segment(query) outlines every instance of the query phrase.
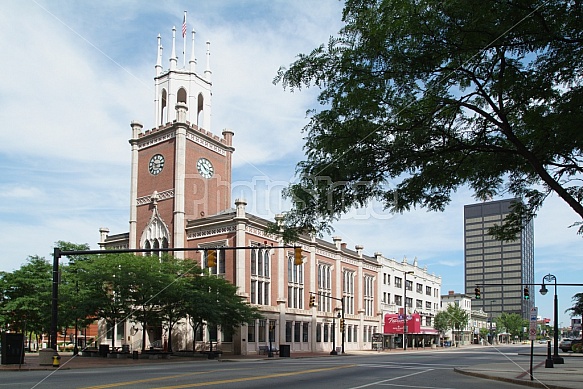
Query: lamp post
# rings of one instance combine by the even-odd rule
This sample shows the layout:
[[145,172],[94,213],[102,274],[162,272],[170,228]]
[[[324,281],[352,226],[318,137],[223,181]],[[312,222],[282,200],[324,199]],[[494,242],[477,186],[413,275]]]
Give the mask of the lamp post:
[[273,357],[272,339],[274,334],[275,322],[276,321],[270,320],[269,323],[269,348],[268,357]]
[[553,364],[564,364],[564,359],[558,355],[558,333],[559,329],[558,324],[558,307],[557,284],[557,280],[555,276],[551,274],[549,274],[543,277],[542,286],[539,292],[544,296],[548,291],[545,284],[545,281],[550,282],[554,282],[554,339],[554,343]]
[[403,349],[406,350],[407,346],[407,297],[406,291],[407,293],[407,274],[414,274],[414,272],[412,271],[404,271],[404,317],[403,338]]
[[490,344],[492,345],[494,344],[492,331],[493,325],[493,310],[492,305],[495,300],[490,300],[490,327],[489,331],[490,339]]
[[[335,327],[335,320],[337,315],[340,319],[340,315],[339,311],[336,316],[336,311],[332,316],[333,320],[332,325],[332,338],[333,348],[331,352],[330,351],[330,355],[336,355],[338,354],[336,350],[335,335],[336,332]],[[334,310],[337,311],[337,309]]]

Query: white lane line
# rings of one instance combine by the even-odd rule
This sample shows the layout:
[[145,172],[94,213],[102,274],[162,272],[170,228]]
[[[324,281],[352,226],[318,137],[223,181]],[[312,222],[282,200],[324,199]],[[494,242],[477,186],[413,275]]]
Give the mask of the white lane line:
[[[357,389],[384,384],[395,380],[398,380],[409,377],[428,372],[432,371],[434,369],[427,369],[427,370],[415,372],[413,373],[397,377],[395,377],[385,380],[375,382],[360,386],[349,388],[352,389]],[[415,386],[410,386],[413,387]]]

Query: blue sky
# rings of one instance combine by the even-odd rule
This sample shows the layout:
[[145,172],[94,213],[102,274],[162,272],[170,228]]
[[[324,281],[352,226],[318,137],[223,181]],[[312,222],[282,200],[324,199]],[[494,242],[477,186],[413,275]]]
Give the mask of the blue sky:
[[[299,53],[307,53],[341,29],[342,3],[336,0],[252,1],[225,0],[204,2],[174,1],[77,1],[7,0],[0,15],[0,49],[4,56],[0,64],[0,119],[2,123],[0,149],[0,242],[2,249],[0,270],[11,271],[21,266],[29,255],[49,257],[57,240],[85,243],[96,249],[100,227],[108,227],[113,234],[128,231],[129,203],[130,122],[137,119],[150,129],[154,121],[153,96],[156,37],[161,34],[166,68],[168,64],[172,26],[181,27],[184,10],[188,10],[188,31],[196,29],[196,53],[199,70],[204,66],[204,41],[210,41],[213,88],[212,131],[219,134],[224,127],[235,131],[234,146],[233,199],[242,195],[249,201],[248,211],[268,219],[288,209],[288,204],[280,198],[280,191],[294,178],[295,164],[303,157],[301,128],[306,124],[306,110],[317,107],[315,89],[291,93],[271,83],[279,67],[289,65]],[[400,215],[388,215],[377,207],[354,212],[335,225],[336,232],[351,248],[360,243],[368,256],[378,252],[397,260],[418,258],[419,264],[442,278],[442,291],[463,292],[463,205],[474,202],[470,192],[461,188],[444,213],[431,213],[421,209]],[[580,283],[583,272],[582,239],[570,225],[577,219],[574,213],[556,197],[549,199],[535,221],[535,281],[540,282],[546,273],[554,274],[560,283]],[[561,287],[559,291],[561,322],[566,325],[569,319],[563,311],[571,305],[571,297],[583,288]],[[536,295],[540,315],[552,318],[552,296]],[[181,64],[182,38],[176,39]]]

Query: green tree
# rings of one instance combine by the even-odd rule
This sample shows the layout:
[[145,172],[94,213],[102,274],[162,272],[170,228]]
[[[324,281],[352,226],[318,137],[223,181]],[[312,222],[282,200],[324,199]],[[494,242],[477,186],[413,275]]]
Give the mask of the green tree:
[[[87,297],[87,290],[81,289],[82,283],[80,286],[76,263],[88,260],[90,256],[75,256],[67,256],[68,262],[59,264],[60,270],[58,310],[58,323],[60,327],[65,329],[64,337],[68,328],[84,328],[93,322],[95,318],[92,314],[85,313],[84,301]],[[63,241],[59,241],[54,244],[62,251],[73,251],[90,250],[89,244],[77,244]],[[76,334],[73,329],[73,334],[76,340]]]
[[452,330],[455,332],[457,331],[457,337],[455,340],[456,346],[460,339],[460,333],[463,329],[467,327],[470,316],[468,312],[460,307],[459,305],[455,304],[449,304],[446,310],[447,315],[449,316]]
[[[135,256],[131,254],[108,254],[93,257],[85,261],[76,262],[78,273],[80,288],[87,292],[82,307],[88,316],[104,319],[111,329],[115,328],[117,323],[129,319],[134,305],[132,298],[132,278],[127,276],[128,272],[132,272]],[[113,347],[115,340],[115,336],[111,335]]]
[[572,0],[462,1],[347,0],[343,12],[344,26],[338,35],[308,54],[301,54],[288,69],[281,68],[273,81],[291,90],[314,86],[321,88],[318,99],[322,109],[309,111],[310,121],[304,129],[306,159],[297,165],[298,182],[289,186],[284,194],[292,199],[293,209],[285,216],[286,240],[294,239],[294,231],[328,231],[331,223],[353,207],[364,206],[375,198],[393,212],[403,212],[417,206],[440,212],[450,202],[451,194],[462,186],[469,186],[478,200],[509,193],[520,199],[503,225],[492,230],[499,238],[512,239],[521,228],[524,218],[532,218],[549,194],[555,193],[575,211],[577,225],[583,217],[583,189],[576,177],[582,173],[583,132],[579,129],[583,118],[583,80],[580,76],[583,62],[583,2]]
[[184,279],[188,281],[187,293],[184,296],[184,304],[188,315],[189,323],[193,330],[193,351],[196,347],[196,333],[206,325],[213,326],[218,326],[225,332],[230,333],[234,333],[240,325],[250,322],[262,317],[257,308],[250,305],[240,296],[237,293],[237,287],[224,279],[212,275],[200,274],[192,274]]
[[40,341],[39,336],[49,331],[51,316],[52,267],[43,257],[35,256],[29,256],[22,267],[10,273],[3,273],[1,277],[1,290],[2,300],[0,304],[0,317],[2,317],[2,327],[13,331],[26,332],[25,336],[30,340],[34,334],[37,338],[37,345]]
[[[434,328],[441,332],[441,331],[445,332],[450,329],[452,329],[454,337],[454,341],[456,344],[459,339],[459,333],[467,326],[469,319],[469,313],[465,310],[460,307],[456,304],[449,304],[445,310],[437,313],[435,319]],[[457,331],[457,337],[455,332]]]
[[451,328],[450,318],[446,311],[439,311],[435,316],[433,326],[439,333],[440,331],[440,337],[444,337],[442,336]]
[[497,329],[503,329],[510,334],[512,338],[519,337],[521,340],[524,333],[524,328],[529,326],[528,320],[524,319],[521,315],[514,313],[503,313],[496,319]]
[[576,316],[583,316],[583,293],[578,293],[573,296],[572,301],[574,303],[573,307],[569,308],[565,311],[570,313],[571,317]]

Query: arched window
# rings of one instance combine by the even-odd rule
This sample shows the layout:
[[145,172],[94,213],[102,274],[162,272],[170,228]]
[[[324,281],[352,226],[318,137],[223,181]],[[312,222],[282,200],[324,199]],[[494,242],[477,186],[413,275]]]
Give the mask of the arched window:
[[197,109],[197,123],[196,123],[199,128],[204,128],[204,114],[203,116],[204,108],[204,98],[202,94],[198,94]]
[[177,102],[182,103],[187,103],[187,93],[185,89],[184,88],[180,88],[177,93]]
[[167,96],[167,92],[164,88],[161,93],[161,105],[160,118],[161,122],[157,124],[159,124],[159,125],[163,124],[167,122],[167,103],[168,105]]

